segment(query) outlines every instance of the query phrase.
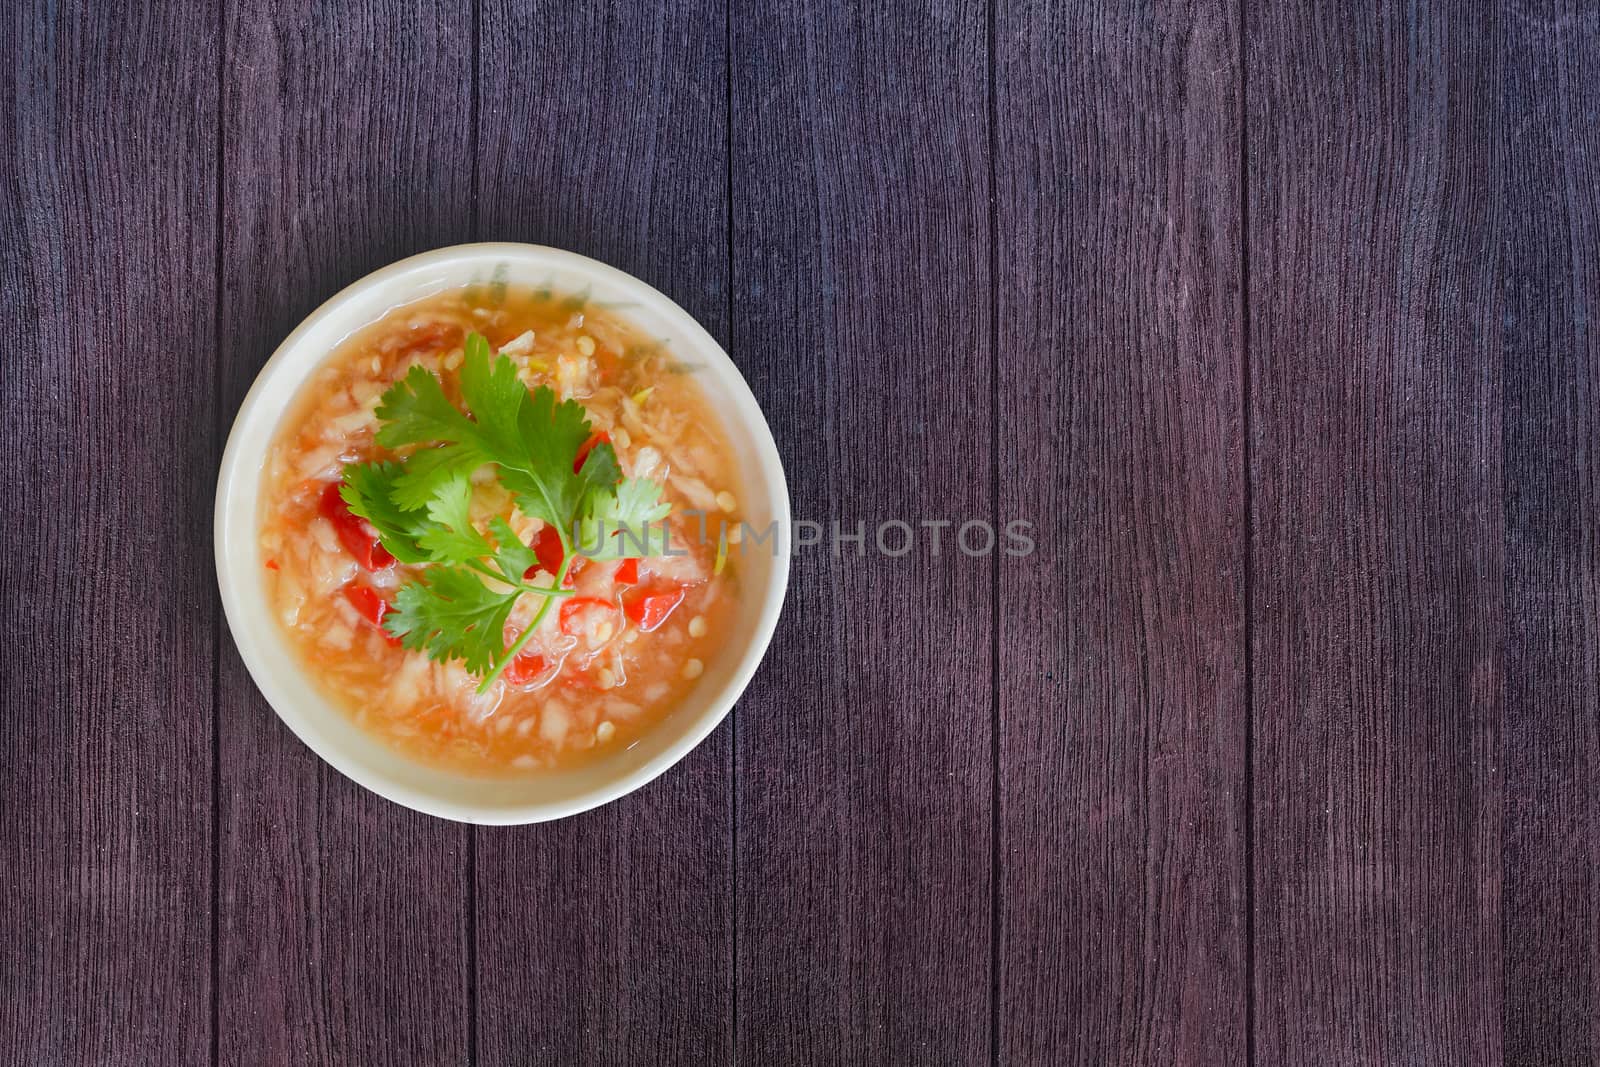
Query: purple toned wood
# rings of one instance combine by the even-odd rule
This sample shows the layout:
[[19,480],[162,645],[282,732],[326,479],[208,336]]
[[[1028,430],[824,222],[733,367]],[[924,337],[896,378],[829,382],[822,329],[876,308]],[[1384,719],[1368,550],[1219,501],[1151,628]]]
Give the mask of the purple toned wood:
[[107,6],[25,5],[7,9],[0,79],[0,313],[7,324],[0,406],[0,454],[7,504],[1,513],[0,594],[6,648],[0,673],[0,892],[0,1046],[6,1063],[35,1065],[201,1064],[210,1060],[211,749],[215,610],[208,520],[216,443],[213,375],[215,59],[214,12],[203,5],[123,17]]
[[[879,522],[990,518],[994,467],[990,343],[986,23],[982,7],[870,5],[874,9],[789,0],[738,5],[732,19],[734,261],[734,350],[767,414],[785,460],[797,518],[871,529]],[[786,610],[769,658],[740,708],[736,745],[739,1054],[744,1063],[988,1063],[991,1049],[992,561],[961,555],[946,529],[941,556],[922,546],[900,558],[811,549],[797,557]]]
[[998,5],[996,56],[999,415],[1004,440],[1013,450],[1001,473],[1000,513],[1033,523],[1038,552],[1001,562],[1000,579],[1002,933],[999,1059],[1014,1064],[1244,1064],[1247,1056],[1245,570],[1237,13],[1231,2],[1166,4]]
[[[29,5],[12,12],[0,76],[0,311],[11,325],[0,394],[5,671],[0,671],[0,889],[0,1058],[27,1064],[537,1062],[1243,1064],[1345,1065],[1588,1064],[1600,1056],[1600,527],[1600,351],[1589,323],[1600,288],[1600,42],[1593,13],[1551,4],[1429,1],[1352,13],[1310,0],[1246,4],[1246,72],[1232,3],[1044,5],[1006,0],[984,7],[778,3],[607,7],[457,0],[443,9],[277,1],[196,9]],[[403,812],[328,771],[276,722],[217,626],[208,519],[220,437],[259,365],[300,318],[346,282],[412,251],[473,238],[541,241],[594,254],[663,287],[731,346],[775,426],[801,518],[1031,519],[1040,550],[1024,560],[937,556],[802,555],[776,644],[731,726],[638,796],[554,826],[474,832]],[[1253,858],[1246,847],[1245,624],[1253,661]],[[1245,989],[1253,913],[1253,1034]]]
[[[730,727],[725,724],[681,764],[644,790],[598,811],[552,825],[478,830],[477,913],[479,1063],[713,1064],[731,1061],[733,1036]],[[520,4],[490,0],[482,7],[481,239],[539,242],[582,252],[629,271],[668,293],[718,337],[727,337],[726,90],[724,12],[720,1],[672,5],[632,1],[592,8],[564,3]]]
[[1507,614],[1503,927],[1506,1063],[1531,1067],[1600,1063],[1600,901],[1596,895],[1600,850],[1600,469],[1600,342],[1592,322],[1600,293],[1600,22],[1542,4],[1503,19],[1505,70],[1500,177],[1504,438]]
[[[363,791],[324,765],[283,727],[256,691],[225,634],[220,689],[219,1063],[463,1063],[469,1044],[468,830],[412,813]],[[467,3],[418,12],[406,5],[325,6],[286,2],[227,6],[223,230],[222,407],[231,416],[263,361],[301,318],[342,286],[398,257],[471,238],[471,19]]]
[[1389,5],[1361,17],[1311,1],[1251,4],[1248,15],[1250,332],[1253,510],[1254,809],[1256,1061],[1263,1064],[1464,1065],[1500,1062],[1502,997],[1500,923],[1504,593],[1501,314],[1495,262],[1498,68],[1493,12],[1472,2]]

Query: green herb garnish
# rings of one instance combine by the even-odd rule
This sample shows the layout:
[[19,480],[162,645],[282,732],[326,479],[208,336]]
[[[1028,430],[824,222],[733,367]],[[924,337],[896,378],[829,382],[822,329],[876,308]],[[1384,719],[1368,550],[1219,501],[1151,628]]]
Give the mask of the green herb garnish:
[[[638,552],[639,540],[651,544],[651,527],[670,513],[658,482],[623,478],[613,446],[597,442],[579,464],[577,457],[592,431],[583,407],[542,386],[530,392],[517,377],[516,365],[505,356],[491,356],[486,338],[474,332],[467,337],[459,384],[464,412],[448,398],[438,377],[418,366],[382,395],[376,443],[388,449],[416,448],[403,459],[345,466],[342,495],[352,512],[368,520],[397,561],[425,566],[416,578],[402,586],[382,625],[408,649],[423,651],[436,662],[460,658],[467,670],[483,677],[478,691],[484,692],[525,645],[557,599],[573,594],[561,587],[577,555],[612,559]],[[564,556],[553,587],[536,587],[523,578],[538,560],[502,517],[480,530],[470,520],[475,471],[487,464],[522,513],[552,525],[560,536]],[[543,598],[531,623],[510,647],[504,646],[504,627],[518,600],[526,594]]]

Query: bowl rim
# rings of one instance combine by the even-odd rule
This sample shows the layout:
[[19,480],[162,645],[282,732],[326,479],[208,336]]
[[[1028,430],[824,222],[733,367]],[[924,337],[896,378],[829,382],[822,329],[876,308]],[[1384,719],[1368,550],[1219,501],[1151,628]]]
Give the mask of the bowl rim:
[[[641,279],[593,258],[549,246],[512,242],[478,242],[441,247],[401,259],[355,280],[324,301],[288,334],[258,371],[231,423],[219,467],[213,514],[213,547],[217,580],[227,626],[252,681],[276,715],[321,760],[358,785],[403,807],[441,818],[478,825],[513,825],[551,821],[591,810],[642,788],[682,760],[726,718],[765,658],[786,598],[791,566],[791,504],[783,463],[766,417],[742,373],[721,345],[679,304]],[[259,579],[248,562],[228,550],[230,503],[236,486],[247,480],[259,489],[263,454],[246,454],[242,430],[260,418],[270,418],[274,431],[282,414],[259,411],[275,380],[286,373],[305,337],[350,302],[429,269],[493,264],[518,259],[531,266],[571,269],[625,290],[664,319],[672,320],[698,357],[717,364],[742,411],[719,410],[719,414],[748,430],[755,445],[754,459],[768,486],[768,501],[778,532],[773,570],[760,611],[735,670],[719,690],[703,695],[704,708],[686,720],[679,736],[646,761],[590,789],[565,799],[496,806],[446,799],[373,770],[310,728],[317,711],[285,707],[293,702],[269,669],[265,653],[240,624],[248,612],[243,583]],[[307,379],[304,373],[289,387],[297,393]],[[310,363],[308,372],[320,366],[332,349]],[[428,765],[403,754],[400,758],[421,768]],[[345,336],[374,321],[365,319]]]

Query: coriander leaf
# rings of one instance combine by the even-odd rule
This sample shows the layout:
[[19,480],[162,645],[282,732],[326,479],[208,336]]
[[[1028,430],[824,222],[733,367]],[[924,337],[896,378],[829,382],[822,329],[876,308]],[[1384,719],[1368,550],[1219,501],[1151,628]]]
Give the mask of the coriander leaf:
[[527,402],[528,390],[518,378],[515,362],[501,355],[490,361],[488,341],[480,333],[472,332],[467,337],[460,379],[462,397],[473,416],[481,433],[496,451],[516,453],[519,443],[518,421],[522,406]]
[[391,462],[345,465],[343,473],[342,497],[352,512],[372,524],[385,548],[400,562],[415,564],[429,560],[429,553],[419,545],[418,538],[427,525],[426,521],[419,523],[421,516],[409,514],[394,504],[392,498],[393,486],[404,469],[402,464]]
[[423,449],[413,453],[404,461],[403,470],[394,481],[390,490],[390,499],[401,508],[409,510],[424,510],[442,486],[460,477],[467,477],[487,460],[482,451],[473,444],[457,443],[435,448]]
[[578,474],[579,479],[589,486],[609,488],[615,485],[623,477],[613,444],[608,441],[600,441],[589,451]]
[[573,523],[589,481],[572,471],[579,449],[591,432],[583,407],[574,400],[557,403],[555,391],[541,385],[520,408],[518,419],[519,441],[515,454],[495,455],[503,485],[515,495],[522,513],[556,525],[564,538]]
[[[409,649],[423,651],[435,661],[458,659],[488,687],[566,590],[530,590],[522,577],[537,565],[537,556],[502,517],[490,521],[486,536],[472,525],[473,472],[487,462],[523,513],[555,525],[565,545],[576,527],[590,530],[599,559],[640,554],[640,539],[656,554],[665,551],[665,531],[649,528],[669,513],[659,483],[623,479],[614,447],[598,442],[579,464],[578,454],[592,431],[585,410],[576,400],[561,401],[551,388],[524,389],[513,360],[493,355],[486,339],[475,332],[467,337],[459,382],[464,411],[453,405],[439,378],[417,366],[385,393],[376,412],[383,424],[376,438],[381,447],[425,446],[403,461],[352,468],[345,496],[354,510],[373,523],[390,552],[404,561],[430,564],[419,577],[402,586],[383,626]],[[503,628],[524,592],[544,594],[534,622],[510,649],[505,647]]]
[[626,479],[612,489],[592,491],[585,499],[578,534],[578,547],[582,553],[596,559],[665,554],[667,532],[653,526],[670,513],[671,505],[660,500],[664,488],[658,483],[643,479]]
[[504,651],[504,627],[521,590],[499,592],[489,589],[475,573],[463,567],[439,565],[428,568],[422,577],[399,588],[394,609],[384,618],[384,627],[401,640],[404,648],[426,652],[430,659],[442,662],[458,657],[470,673],[481,673],[491,668]]
[[445,394],[438,378],[420,366],[413,366],[407,376],[384,393],[376,412],[383,425],[376,435],[377,444],[386,448],[425,443],[478,443],[480,439],[478,427],[455,407]]
[[639,524],[658,521],[665,518],[671,512],[671,505],[660,500],[664,489],[661,484],[647,479],[632,478],[621,481],[616,487],[611,501],[600,496],[591,512],[596,516],[607,517],[624,524]]
[[435,560],[462,563],[490,554],[490,546],[472,525],[470,519],[472,487],[468,477],[458,476],[447,482],[441,483],[427,509],[428,516],[436,525],[420,535],[418,542]]
[[521,581],[525,575],[538,561],[534,551],[521,541],[506,519],[498,517],[490,521],[489,530],[497,543],[493,556],[501,572],[509,581]]

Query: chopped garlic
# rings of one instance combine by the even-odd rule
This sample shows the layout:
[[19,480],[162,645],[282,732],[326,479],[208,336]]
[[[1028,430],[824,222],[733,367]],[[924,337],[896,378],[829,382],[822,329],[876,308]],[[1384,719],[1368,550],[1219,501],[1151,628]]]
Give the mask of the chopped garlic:
[[500,348],[500,353],[507,356],[526,355],[532,351],[535,340],[535,334],[533,330],[528,330],[509,341]]

